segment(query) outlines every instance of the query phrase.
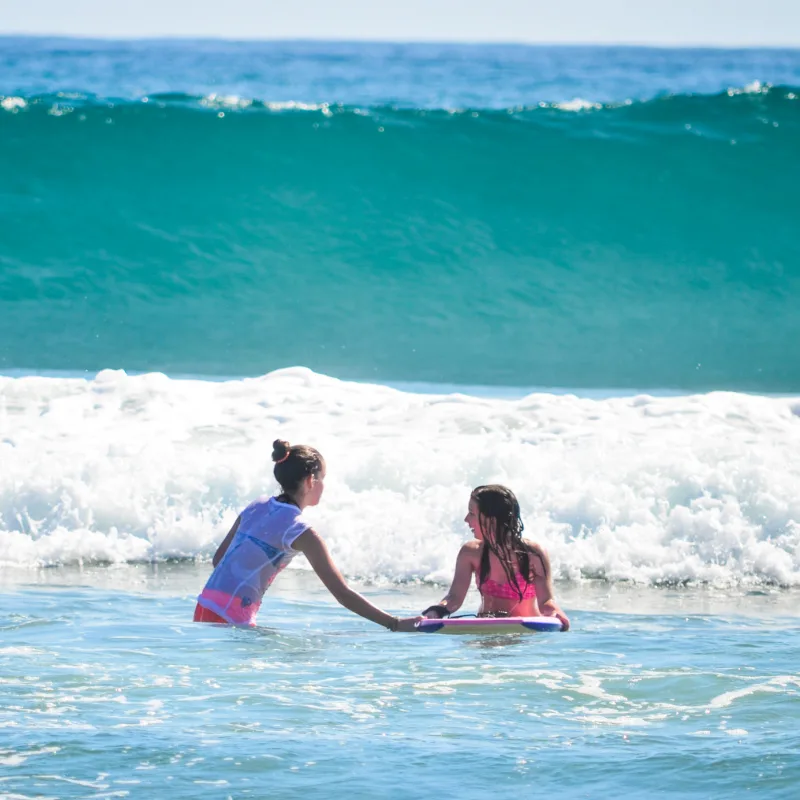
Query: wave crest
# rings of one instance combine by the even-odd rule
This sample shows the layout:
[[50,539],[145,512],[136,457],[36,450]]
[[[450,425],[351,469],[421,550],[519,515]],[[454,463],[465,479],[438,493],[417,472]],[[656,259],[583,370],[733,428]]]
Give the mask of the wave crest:
[[272,488],[268,443],[278,436],[319,446],[330,466],[325,498],[310,514],[347,575],[394,581],[449,581],[457,550],[468,534],[462,520],[471,488],[486,482],[508,483],[520,498],[528,536],[546,546],[559,579],[601,578],[612,582],[800,585],[800,469],[794,456],[800,443],[795,400],[724,393],[682,397],[639,397],[594,400],[537,393],[513,402],[462,395],[427,395],[340,381],[297,368],[280,371],[255,379],[217,383],[105,371],[92,380],[44,378],[0,378],[0,396],[6,419],[0,448],[0,563],[34,565],[208,557],[246,502]]

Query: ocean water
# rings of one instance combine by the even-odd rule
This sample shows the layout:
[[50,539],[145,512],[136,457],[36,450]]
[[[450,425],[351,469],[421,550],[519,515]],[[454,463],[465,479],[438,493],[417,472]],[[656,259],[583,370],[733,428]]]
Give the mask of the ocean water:
[[797,52],[695,52],[589,49],[177,44],[122,45],[10,39],[0,49],[0,167],[4,234],[0,239],[0,370],[130,370],[220,376],[258,375],[295,364],[353,380],[557,387],[794,392],[800,384],[800,357],[785,343],[799,340],[800,247],[795,229],[800,213],[800,57]]
[[[800,247],[796,233],[800,204],[800,52],[318,43],[116,42],[0,38],[0,795],[10,797],[295,797],[312,789],[329,798],[519,797],[526,790],[583,797],[794,798],[800,773],[800,462]],[[304,563],[294,562],[268,593],[256,631],[190,623],[215,547],[248,500],[273,489],[268,446],[277,436],[318,446],[328,461],[326,495],[311,513],[347,580],[394,614],[414,613],[440,598],[467,530],[462,521],[471,487],[498,480],[517,491],[528,535],[548,548],[569,634],[490,637],[392,635],[339,608]]]
[[[605,609],[573,612],[576,629],[568,634],[493,637],[393,636],[342,612],[295,573],[275,586],[266,627],[245,631],[187,622],[188,598],[206,571],[183,569],[160,575],[145,567],[139,575],[125,570],[93,587],[91,572],[13,586],[0,595],[3,641],[0,651],[5,696],[0,721],[5,727],[0,753],[7,797],[293,797],[312,791],[327,797],[426,798],[441,792],[478,800],[488,794],[509,798],[533,790],[571,797],[724,797],[734,795],[794,798],[799,777],[797,718],[800,688],[797,605],[756,617],[741,597],[738,608],[707,612],[701,600],[662,596],[656,609],[641,594],[625,598],[625,611],[608,611],[608,592],[582,592]],[[433,589],[395,589],[389,593],[366,589],[372,600],[399,611],[430,601]]]

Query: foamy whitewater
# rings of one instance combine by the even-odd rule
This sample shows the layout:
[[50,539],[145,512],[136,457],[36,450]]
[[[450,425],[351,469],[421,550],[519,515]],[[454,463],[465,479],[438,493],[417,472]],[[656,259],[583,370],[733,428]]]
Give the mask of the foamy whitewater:
[[498,482],[514,487],[520,498],[528,536],[548,547],[557,578],[593,578],[650,583],[800,584],[800,399],[724,393],[679,397],[638,396],[603,399],[536,393],[518,400],[404,392],[392,388],[341,381],[297,368],[277,371],[261,378],[215,382],[106,371],[91,379],[28,377],[0,379],[2,437],[0,466],[1,559],[4,564],[44,565],[208,557],[250,497],[275,490],[268,454],[274,437],[314,444],[325,455],[330,469],[323,503],[311,514],[346,574],[392,581],[447,581],[459,546],[469,534],[463,519],[470,490],[479,483]]

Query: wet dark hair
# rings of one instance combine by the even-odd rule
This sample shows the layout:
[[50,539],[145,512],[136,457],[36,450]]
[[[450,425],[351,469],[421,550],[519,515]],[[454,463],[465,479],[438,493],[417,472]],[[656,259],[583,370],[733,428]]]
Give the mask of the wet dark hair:
[[292,446],[285,440],[275,440],[273,444],[272,459],[275,463],[274,476],[286,496],[293,497],[301,483],[308,476],[318,476],[324,467],[324,460],[320,453],[314,448],[306,445],[296,445]]
[[484,536],[478,580],[481,586],[488,578],[490,571],[490,552],[497,557],[508,579],[508,583],[514,587],[521,601],[524,593],[524,587],[520,587],[517,580],[517,572],[523,576],[528,584],[533,581],[533,576],[530,555],[539,556],[542,562],[543,568],[547,570],[547,563],[538,547],[527,544],[522,538],[524,527],[517,498],[511,490],[501,485],[486,485],[475,488],[471,495],[477,506],[481,526]]

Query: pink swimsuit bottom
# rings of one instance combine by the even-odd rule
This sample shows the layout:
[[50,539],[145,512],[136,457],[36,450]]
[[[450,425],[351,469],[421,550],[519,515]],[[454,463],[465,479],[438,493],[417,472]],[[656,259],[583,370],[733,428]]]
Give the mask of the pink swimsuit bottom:
[[536,597],[536,591],[534,582],[528,583],[520,573],[517,573],[516,578],[518,584],[522,592],[522,598],[513,583],[500,583],[491,579],[487,579],[480,585],[478,575],[475,576],[476,584],[482,595],[503,599],[509,599],[519,601]]
[[[219,590],[204,588],[198,600],[198,605],[230,624],[245,626],[255,626],[255,619],[261,603],[251,603],[247,605],[242,605],[242,598],[232,596]],[[217,622],[216,619],[207,620],[203,619],[198,621],[208,621]]]

